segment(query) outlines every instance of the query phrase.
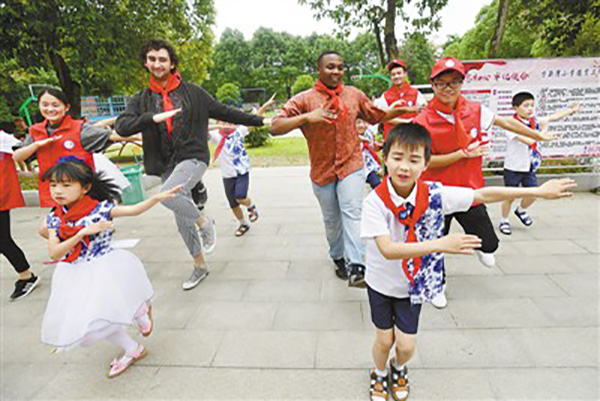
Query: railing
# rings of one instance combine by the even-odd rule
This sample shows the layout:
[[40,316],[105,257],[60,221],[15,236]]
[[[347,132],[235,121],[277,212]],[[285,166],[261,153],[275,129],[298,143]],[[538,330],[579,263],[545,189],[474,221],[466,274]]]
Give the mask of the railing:
[[81,105],[82,115],[86,117],[90,120],[97,120],[111,117],[115,117],[125,111],[127,104],[128,98],[124,96],[113,96],[105,98],[94,96],[89,97],[81,97]]

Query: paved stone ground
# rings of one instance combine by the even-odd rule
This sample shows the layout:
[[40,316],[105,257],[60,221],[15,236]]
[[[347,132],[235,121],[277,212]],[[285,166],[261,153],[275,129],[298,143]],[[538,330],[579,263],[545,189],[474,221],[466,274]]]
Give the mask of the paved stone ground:
[[[178,235],[170,212],[159,206],[139,218],[117,219],[117,239],[142,238],[133,251],[143,260],[155,289],[156,331],[146,342],[151,354],[120,378],[109,381],[104,375],[117,350],[108,344],[51,355],[49,348],[40,343],[40,326],[50,288],[52,267],[42,265],[47,247],[34,233],[43,213],[40,208],[13,210],[13,232],[44,282],[27,298],[12,304],[6,301],[13,287],[14,273],[3,258],[1,272],[1,399],[91,399],[342,400],[366,400],[372,329],[364,291],[348,288],[334,276],[328,256],[319,209],[311,191],[307,167],[258,169],[252,172],[251,192],[263,215],[244,238],[234,238],[235,221],[227,208],[218,170],[209,170],[207,181],[211,198],[208,211],[217,219],[219,234],[217,249],[209,258],[212,273],[195,291],[183,292],[180,285],[190,272],[191,261]],[[411,364],[412,400],[449,399],[598,399],[598,327],[599,197],[582,192],[573,199],[535,204],[532,214],[536,224],[529,230],[515,224],[512,237],[503,237],[496,268],[486,269],[472,257],[449,257],[448,308],[440,311],[424,306],[417,354]],[[500,207],[493,204],[491,214],[497,222]]]

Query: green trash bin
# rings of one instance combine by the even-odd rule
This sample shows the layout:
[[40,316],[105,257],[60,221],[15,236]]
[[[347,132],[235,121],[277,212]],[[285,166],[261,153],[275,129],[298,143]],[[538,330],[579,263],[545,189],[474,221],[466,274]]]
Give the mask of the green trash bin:
[[131,185],[122,192],[121,195],[122,204],[129,205],[136,204],[144,200],[145,196],[142,177],[143,171],[142,167],[139,165],[132,165],[130,166],[125,166],[120,169],[123,174],[127,178]]

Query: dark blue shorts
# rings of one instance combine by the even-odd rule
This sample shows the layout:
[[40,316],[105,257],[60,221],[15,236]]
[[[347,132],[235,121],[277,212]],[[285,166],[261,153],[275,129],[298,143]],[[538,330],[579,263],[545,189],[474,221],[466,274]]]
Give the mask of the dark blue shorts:
[[536,172],[532,170],[528,172],[518,172],[506,169],[504,169],[504,180],[505,186],[510,187],[520,187],[518,186],[527,187],[537,187],[537,179]]
[[421,304],[412,305],[409,298],[395,298],[380,293],[368,287],[368,296],[371,313],[372,322],[378,329],[385,330],[393,328],[395,326],[402,332],[406,334],[416,334],[418,330],[418,326],[421,309]]
[[230,178],[223,178],[224,187],[227,199],[231,208],[239,206],[237,199],[243,199],[248,196],[249,182],[249,173]]

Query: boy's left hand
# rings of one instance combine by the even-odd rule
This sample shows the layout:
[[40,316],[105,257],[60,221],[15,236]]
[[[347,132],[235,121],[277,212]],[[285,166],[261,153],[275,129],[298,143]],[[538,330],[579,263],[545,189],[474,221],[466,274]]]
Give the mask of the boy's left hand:
[[156,200],[161,201],[175,197],[178,193],[182,192],[183,188],[183,185],[178,185],[167,191],[159,193],[153,196],[152,198]]
[[577,186],[576,182],[572,179],[568,178],[564,178],[562,179],[553,179],[546,182],[542,185],[539,188],[540,197],[547,199],[556,199],[560,198],[569,197],[573,195],[573,193],[569,191]]

